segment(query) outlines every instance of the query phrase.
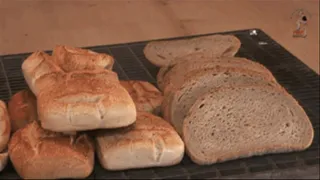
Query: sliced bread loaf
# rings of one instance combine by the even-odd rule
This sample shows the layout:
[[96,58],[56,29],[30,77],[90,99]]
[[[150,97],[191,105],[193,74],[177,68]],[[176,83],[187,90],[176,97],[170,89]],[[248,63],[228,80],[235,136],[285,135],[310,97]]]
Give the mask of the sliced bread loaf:
[[199,97],[190,109],[183,123],[183,138],[186,145],[186,150],[192,161],[198,164],[211,164],[234,159],[266,154],[271,153],[277,153],[303,150],[307,148],[311,145],[313,139],[314,133],[312,125],[304,110],[293,97],[282,89],[269,86],[240,86],[238,87],[213,89],[204,95]]
[[211,35],[209,36],[205,36],[192,38],[181,40],[172,40],[156,41],[148,43],[144,49],[144,53],[147,59],[153,64],[159,67],[167,66],[171,64],[175,64],[179,58],[190,54],[197,53],[203,53],[207,57],[230,57],[235,55],[239,49],[241,45],[240,40],[234,36],[230,35]]
[[183,83],[179,89],[171,93],[172,97],[171,96],[168,103],[169,105],[166,111],[166,119],[168,119],[175,128],[177,132],[181,135],[182,133],[182,127],[183,121],[186,115],[190,108],[197,99],[197,98],[210,90],[210,89],[220,87],[230,87],[242,85],[259,85],[272,84],[277,87],[278,85],[267,80],[264,76],[260,76],[258,72],[239,69],[222,68],[217,71],[200,71],[196,72],[193,76]]
[[217,69],[218,72],[220,68],[226,67],[231,68],[238,68],[246,70],[256,71],[256,72],[261,74],[261,76],[264,76],[271,81],[276,81],[272,74],[267,68],[260,64],[249,60],[244,58],[239,58],[234,57],[230,58],[221,58],[220,60],[216,61],[208,60],[210,61],[203,61],[200,63],[194,63],[193,61],[189,61],[183,62],[177,64],[167,73],[163,79],[163,92],[165,96],[169,91],[171,91],[180,85],[187,78],[186,74],[190,73],[192,71],[202,71],[205,69],[213,69],[213,68]]

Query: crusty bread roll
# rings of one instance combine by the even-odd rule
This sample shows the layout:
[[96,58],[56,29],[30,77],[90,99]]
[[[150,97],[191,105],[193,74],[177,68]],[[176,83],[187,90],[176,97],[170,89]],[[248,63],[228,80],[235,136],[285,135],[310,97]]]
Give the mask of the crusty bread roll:
[[55,47],[53,54],[54,58],[53,59],[58,66],[66,72],[71,72],[75,70],[93,70],[99,68],[112,70],[114,62],[114,60],[112,56],[105,54],[101,53],[97,53],[89,50],[60,45]]
[[14,132],[21,128],[22,128],[29,123],[33,121],[38,119],[37,114],[37,109],[36,98],[32,92],[28,89],[26,89],[20,91],[13,95],[8,103],[8,110],[10,118],[11,126],[11,131]]
[[1,153],[0,151],[0,172],[3,171],[3,170],[6,166],[8,162],[9,156],[8,152],[6,151]]
[[160,114],[160,107],[162,103],[163,98],[162,94],[155,86],[150,83],[146,81],[130,80],[126,81],[120,81],[121,85],[128,91],[134,102],[136,107],[137,111],[143,111],[152,113],[156,115]]
[[153,167],[170,166],[180,163],[184,155],[184,143],[180,137],[170,124],[161,118],[146,112],[138,112],[137,120],[135,124],[126,128],[102,132],[96,136],[97,152],[101,165],[108,170],[122,170],[129,169]]
[[45,130],[35,121],[34,121],[23,128],[14,133],[11,139],[8,147],[10,159],[17,173],[24,179],[51,179],[74,178],[85,178],[92,174],[94,162],[94,147],[93,142],[85,133],[77,137],[74,142],[71,141],[71,137],[60,134],[62,133],[57,133]]
[[4,102],[0,100],[0,152],[1,152],[7,148],[7,146],[10,136],[11,128],[10,123],[9,116],[5,102]]
[[[117,74],[112,71],[103,69],[87,70],[77,70],[70,72],[64,72],[52,59],[52,57],[42,52],[35,52],[24,61],[22,65],[22,69],[26,80],[30,88],[37,97],[38,115],[42,128],[57,132],[64,132],[90,130],[96,129],[125,127],[135,122],[136,116],[136,109],[133,101],[128,92],[120,84]],[[66,60],[66,63],[71,62]]]

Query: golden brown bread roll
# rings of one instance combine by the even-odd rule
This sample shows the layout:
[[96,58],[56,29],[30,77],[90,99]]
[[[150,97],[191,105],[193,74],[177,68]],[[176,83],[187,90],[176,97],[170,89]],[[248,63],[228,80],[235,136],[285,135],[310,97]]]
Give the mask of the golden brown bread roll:
[[[115,72],[108,70],[99,68],[92,70],[77,70],[76,66],[74,71],[66,72],[54,62],[53,57],[43,52],[35,52],[26,59],[22,65],[22,70],[25,78],[30,88],[37,97],[38,115],[41,122],[41,126],[45,129],[58,132],[64,132],[90,130],[97,129],[125,127],[135,122],[136,116],[136,110],[134,102],[127,91],[120,85],[118,77]],[[71,61],[64,61],[67,63]]]
[[32,92],[28,89],[26,89],[20,91],[13,95],[8,103],[8,109],[10,118],[11,126],[11,131],[14,132],[21,128],[22,128],[29,123],[33,121],[38,119],[37,114],[37,107],[36,98]]
[[0,172],[5,168],[8,162],[9,156],[8,152],[6,151],[4,152],[0,152]]
[[53,58],[54,62],[62,69],[66,72],[71,72],[77,70],[94,70],[99,68],[112,70],[114,63],[114,61],[113,57],[107,54],[97,53],[89,50],[78,48],[66,46],[58,45],[60,46],[56,46],[53,52],[53,56],[56,58]]
[[72,142],[71,136],[66,136],[60,133],[57,133],[45,130],[39,125],[37,121],[33,121],[21,129],[20,129],[13,134],[8,147],[10,159],[17,173],[24,179],[53,179],[76,178],[85,178],[91,174],[93,170],[94,160],[94,147],[92,139],[85,134],[80,135]]
[[163,100],[163,97],[161,92],[154,86],[150,83],[146,81],[130,80],[128,81],[120,81],[121,85],[128,91],[134,102],[136,107],[137,111],[143,111],[152,113],[156,115],[160,114],[160,107]]
[[128,128],[117,129],[109,131],[102,131],[96,136],[97,152],[100,163],[106,170],[120,170],[141,168],[171,166],[180,163],[184,155],[184,143],[172,126],[161,118],[150,113],[144,112],[138,112],[136,123]]
[[9,116],[6,104],[4,102],[0,100],[0,153],[6,149],[10,136],[11,128],[10,123]]

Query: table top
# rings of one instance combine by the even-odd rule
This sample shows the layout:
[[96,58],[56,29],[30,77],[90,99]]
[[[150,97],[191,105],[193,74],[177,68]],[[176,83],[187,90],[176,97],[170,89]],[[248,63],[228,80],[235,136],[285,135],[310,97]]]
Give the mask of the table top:
[[[89,1],[81,0],[70,0],[58,1],[50,0],[42,1],[30,0],[26,1],[8,0],[0,0],[0,55],[29,52],[37,50],[49,50],[58,44],[62,44],[79,47],[111,44],[180,36],[228,31],[255,28],[260,28],[319,74],[319,1],[315,0],[293,1],[250,1],[246,0],[234,1],[200,0],[183,0],[179,1],[157,0],[151,1],[143,0],[131,1],[93,0]],[[297,26],[298,10],[302,8],[308,18],[307,25],[307,38],[293,38],[293,32]]]

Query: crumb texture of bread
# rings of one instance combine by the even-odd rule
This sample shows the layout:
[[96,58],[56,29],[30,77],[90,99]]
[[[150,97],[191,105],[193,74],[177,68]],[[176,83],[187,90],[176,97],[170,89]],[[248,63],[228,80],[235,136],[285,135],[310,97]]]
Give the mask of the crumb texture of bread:
[[[115,128],[127,126],[135,122],[136,116],[136,109],[133,101],[129,94],[120,84],[117,74],[109,69],[105,69],[106,64],[103,58],[100,58],[99,54],[80,50],[58,46],[55,50],[52,57],[43,52],[36,52],[29,56],[22,64],[22,70],[27,83],[34,94],[36,95],[38,116],[41,122],[41,126],[45,129],[58,132],[64,132],[88,130],[107,128]],[[89,59],[87,63],[84,54],[94,55]],[[84,62],[81,64],[73,64],[79,61]],[[71,59],[62,61],[68,57]]]
[[240,87],[214,88],[204,95],[199,97],[190,109],[183,123],[183,137],[186,147],[186,151],[193,162],[201,165],[222,162],[239,158],[249,157],[257,155],[262,155],[270,153],[279,153],[304,150],[310,146],[313,140],[314,133],[312,125],[308,117],[303,109],[293,97],[282,89],[269,86],[244,86]]
[[200,53],[207,57],[231,57],[235,55],[238,51],[241,45],[240,41],[237,37],[230,35],[210,35],[208,36],[197,37],[181,40],[174,40],[154,41],[147,44],[144,49],[144,53],[146,57],[150,62],[156,66],[160,67],[164,67],[170,65],[180,62],[178,58],[188,55],[196,53]]
[[123,170],[130,169],[154,167],[171,166],[180,163],[184,155],[184,143],[178,134],[177,134],[172,126],[161,118],[150,113],[144,112],[138,112],[137,120],[134,125],[129,126],[128,128],[109,131],[105,131],[96,136],[97,152],[101,165],[108,170]]
[[22,128],[32,121],[38,120],[37,109],[36,97],[35,96],[28,88],[24,90],[19,91],[13,95],[8,103],[8,109],[11,125],[11,131],[14,132],[21,128]]
[[120,83],[129,93],[135,104],[137,112],[138,111],[142,111],[151,113],[157,115],[160,113],[160,107],[162,103],[163,98],[162,94],[155,86],[148,82],[147,81],[129,80],[125,81],[123,79]]
[[8,110],[6,105],[4,101],[0,100],[0,153],[6,149],[10,138],[11,127],[9,117]]
[[22,179],[54,179],[77,178],[85,178],[92,174],[94,162],[94,145],[92,139],[85,134],[80,134],[73,142],[71,137],[63,135],[64,134],[45,130],[35,121],[14,133],[10,141],[8,150],[10,159],[16,171]]
[[169,108],[166,117],[171,123],[179,134],[182,135],[182,127],[183,121],[190,108],[194,103],[198,97],[208,92],[211,88],[230,87],[242,86],[251,85],[261,85],[274,84],[275,87],[280,85],[271,82],[263,76],[259,76],[259,73],[253,71],[238,69],[222,68],[217,71],[198,71],[195,73],[180,86],[177,90],[173,92],[169,100],[170,105],[167,107]]

